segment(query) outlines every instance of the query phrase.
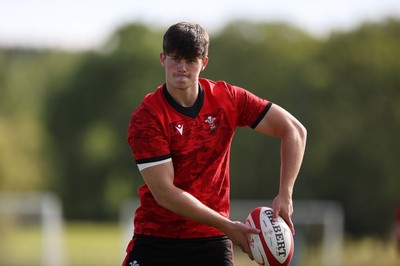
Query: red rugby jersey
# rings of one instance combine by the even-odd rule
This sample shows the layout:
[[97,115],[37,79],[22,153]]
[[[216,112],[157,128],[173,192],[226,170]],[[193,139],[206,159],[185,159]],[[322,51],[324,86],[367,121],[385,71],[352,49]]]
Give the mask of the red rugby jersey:
[[[158,87],[156,91],[146,96],[139,107],[134,111],[130,121],[127,138],[133,152],[134,159],[140,169],[172,160],[174,168],[174,185],[190,193],[204,204],[226,217],[229,217],[229,194],[230,190],[229,169],[230,148],[235,129],[237,127],[250,126],[254,129],[270,108],[271,103],[239,87],[233,86],[223,82],[216,82],[206,79],[199,79],[199,95],[195,104],[190,108],[183,107],[176,103],[167,91],[165,85]],[[197,238],[224,235],[221,231],[213,227],[195,222],[172,212],[158,205],[147,186],[143,184],[137,192],[142,205],[136,210],[134,221],[134,233],[139,234],[175,238]]]

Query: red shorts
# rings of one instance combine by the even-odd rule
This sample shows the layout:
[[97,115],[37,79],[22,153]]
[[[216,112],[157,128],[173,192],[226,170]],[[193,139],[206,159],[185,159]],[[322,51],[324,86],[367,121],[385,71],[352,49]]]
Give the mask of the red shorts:
[[126,249],[127,254],[122,266],[157,266],[161,265],[188,266],[188,265],[195,266],[213,265],[218,266],[233,266],[233,252],[232,243],[227,236],[205,238],[185,239],[176,239],[164,238],[140,235],[135,235]]

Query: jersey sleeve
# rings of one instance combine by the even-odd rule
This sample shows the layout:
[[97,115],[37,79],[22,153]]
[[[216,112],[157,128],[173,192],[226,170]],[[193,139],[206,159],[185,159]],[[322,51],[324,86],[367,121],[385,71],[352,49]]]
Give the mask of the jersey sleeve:
[[169,146],[161,124],[150,112],[141,106],[133,114],[130,121],[128,130],[127,139],[130,146],[135,160],[140,171],[148,167],[171,161],[171,158]]
[[234,86],[229,86],[232,96],[237,108],[238,112],[238,127],[248,126],[254,129],[266,114],[270,108],[272,104],[270,101],[263,99],[244,89],[240,87]]

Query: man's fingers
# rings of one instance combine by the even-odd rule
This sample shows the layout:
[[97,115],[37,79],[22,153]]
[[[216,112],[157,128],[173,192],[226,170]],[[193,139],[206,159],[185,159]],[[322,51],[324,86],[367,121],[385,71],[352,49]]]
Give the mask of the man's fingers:
[[294,225],[291,219],[291,217],[287,216],[286,217],[282,217],[289,227],[292,233],[293,236],[295,233]]
[[261,231],[259,229],[255,228],[252,227],[250,231],[251,234],[259,234]]
[[277,221],[278,220],[279,212],[275,210],[273,210],[273,214],[272,219],[273,221]]
[[293,222],[292,222],[290,218],[288,223],[287,221],[287,223],[288,225],[291,230],[293,235],[295,235],[295,231]]
[[244,243],[246,244],[243,246],[241,246],[242,251],[245,253],[247,253],[248,257],[252,260],[254,260],[254,258],[252,254],[251,250],[248,243]]
[[[282,217],[287,224],[291,230],[293,235],[295,234],[294,224],[293,223],[290,216],[291,216],[292,212],[289,216],[289,214],[282,216]],[[273,214],[272,219],[275,223],[277,221],[279,216],[279,212],[275,210],[273,210]]]

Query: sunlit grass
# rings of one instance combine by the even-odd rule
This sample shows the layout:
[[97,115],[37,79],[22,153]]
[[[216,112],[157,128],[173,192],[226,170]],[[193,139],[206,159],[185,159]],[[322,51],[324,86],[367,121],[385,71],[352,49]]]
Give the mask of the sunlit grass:
[[[64,225],[64,229],[62,233],[62,240],[61,245],[63,248],[61,252],[61,266],[106,266],[121,265],[125,254],[125,245],[122,240],[122,234],[120,228],[117,224],[91,223],[84,223],[68,223]],[[27,266],[42,265],[42,248],[41,231],[39,226],[8,226],[6,231],[4,228],[0,233],[0,266]]]
[[11,266],[16,265],[40,265],[42,253],[42,244],[40,240],[40,230],[38,226],[31,226],[24,226],[22,227],[18,226],[18,228],[14,227],[1,228],[0,233],[0,265],[7,265]]
[[353,241],[349,240],[345,242],[345,245],[343,250],[343,254],[345,265],[354,266],[372,265],[393,266],[400,266],[400,254],[396,250],[396,246],[394,240],[389,240],[388,242],[378,241],[372,238],[365,238],[361,241]]
[[64,255],[66,258],[67,266],[87,266],[91,265],[106,266],[121,265],[125,254],[125,245],[122,240],[122,233],[119,227],[115,224],[82,223],[71,223],[66,225],[64,244],[66,252]]

